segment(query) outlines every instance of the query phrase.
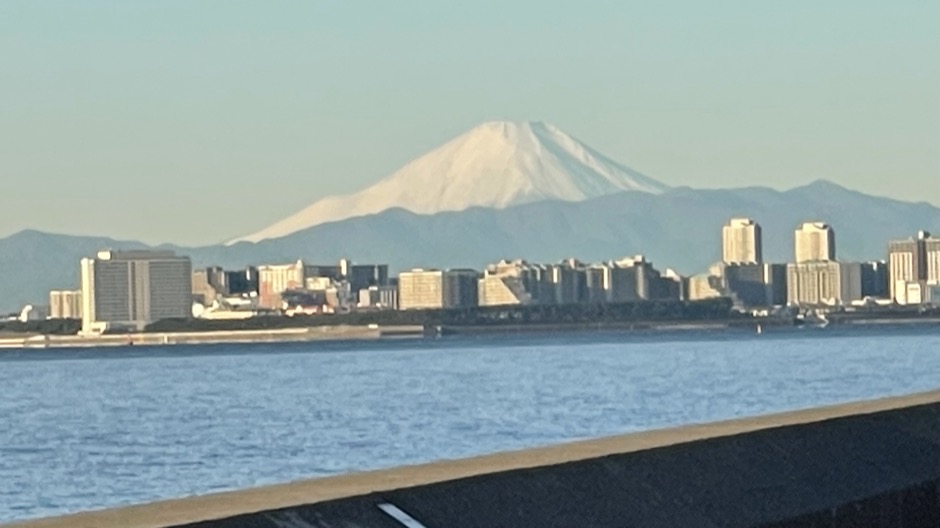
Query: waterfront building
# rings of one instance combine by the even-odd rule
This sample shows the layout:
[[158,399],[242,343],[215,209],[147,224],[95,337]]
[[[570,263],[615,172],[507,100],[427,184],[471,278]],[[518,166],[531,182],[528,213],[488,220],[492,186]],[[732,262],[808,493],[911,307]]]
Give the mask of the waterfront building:
[[399,306],[398,298],[399,294],[398,287],[394,286],[385,285],[383,286],[370,286],[359,291],[359,297],[358,308],[365,308],[397,310]]
[[795,263],[829,261],[834,261],[836,257],[835,231],[828,224],[820,222],[805,222],[795,232],[794,240],[795,244]]
[[554,304],[573,304],[587,301],[586,278],[583,265],[575,259],[569,259],[558,264],[547,266],[548,279],[554,294]]
[[351,289],[356,292],[375,286],[386,286],[389,284],[388,269],[388,265],[352,264],[345,258],[341,263],[341,269],[342,277],[349,282]]
[[926,281],[928,285],[940,285],[940,238],[930,237],[925,242],[925,254],[927,263],[926,270]]
[[888,245],[888,284],[890,298],[900,304],[921,304],[924,296],[919,293],[928,284],[940,284],[940,239],[933,238],[927,231],[920,231],[917,236],[904,240],[890,241]]
[[639,300],[678,300],[681,294],[681,283],[669,277],[665,277],[642,255],[630,257],[607,263],[609,269],[608,282],[608,299],[612,302],[629,302]]
[[724,293],[733,300],[735,306],[741,308],[751,308],[777,306],[781,306],[787,303],[787,271],[785,265],[766,263],[760,264],[752,263],[726,264],[721,267],[721,288]]
[[399,309],[405,310],[414,309],[440,309],[474,307],[479,305],[479,294],[478,285],[479,273],[474,270],[461,269],[449,270],[436,270],[416,268],[410,271],[401,273],[398,280],[399,294]]
[[723,262],[730,264],[757,264],[762,262],[762,233],[760,225],[751,219],[747,218],[733,218],[723,227],[722,238]]
[[787,279],[787,268],[786,264],[774,263],[764,263],[764,270],[765,282],[767,293],[767,302],[768,306],[785,306],[787,303],[787,294],[788,290]]
[[537,271],[526,262],[522,260],[501,260],[500,262],[487,266],[478,282],[478,297],[480,306],[493,306],[530,304],[536,296],[531,290],[533,282],[532,278],[538,276]]
[[348,269],[348,261],[344,259],[337,265],[307,264],[302,265],[303,276],[306,278],[316,277],[329,279],[333,281],[339,281],[345,278],[344,269]]
[[268,309],[281,309],[283,302],[283,295],[284,291],[303,289],[306,275],[303,261],[299,260],[293,264],[271,265],[264,265],[257,268],[258,274],[259,306]]
[[787,280],[788,304],[798,306],[828,306],[847,305],[862,298],[862,266],[858,263],[848,263],[832,261],[808,261],[810,262],[791,263],[787,265]]
[[208,268],[206,269],[194,270],[192,276],[192,290],[193,302],[205,306],[211,306],[215,301],[217,297],[221,294],[212,283],[212,276],[217,268]]
[[862,282],[862,294],[863,298],[889,298],[889,284],[888,267],[886,261],[870,261],[861,264]]
[[491,306],[529,304],[537,303],[544,304],[556,303],[558,298],[557,287],[561,276],[554,273],[554,266],[547,266],[536,264],[531,264],[522,259],[510,260],[505,259],[490,265],[484,270],[483,276],[479,281],[479,302],[481,306]]
[[49,319],[82,319],[82,303],[81,290],[52,290],[49,296]]
[[584,269],[585,283],[586,302],[593,304],[604,303],[609,302],[608,296],[607,283],[609,272],[609,267],[602,265],[593,265]]
[[712,273],[700,273],[689,278],[689,284],[688,299],[691,301],[697,301],[724,297],[723,289],[720,276]]
[[163,319],[192,317],[192,268],[190,258],[177,256],[171,251],[106,251],[99,252],[95,258],[86,258],[81,261],[82,332],[97,333],[116,327],[141,330],[149,323]]
[[726,297],[731,299],[737,309],[762,308],[785,305],[787,301],[787,265],[768,263],[726,263],[722,262],[712,266],[707,273],[694,276],[689,280],[689,300],[700,300],[721,297]]
[[256,268],[250,267],[243,270],[231,271],[216,266],[194,271],[194,290],[197,289],[196,285],[197,279],[213,289],[216,294],[228,297],[248,295],[258,292],[258,273]]
[[635,265],[636,261],[632,258],[608,262],[605,266],[605,285],[607,293],[606,297],[609,302],[616,303],[633,302],[641,299],[641,290],[648,290],[644,267]]
[[341,308],[357,304],[359,292],[374,286],[389,286],[388,265],[354,264],[348,259],[343,259],[336,265],[307,264],[300,260],[293,264],[260,266],[257,270],[258,284],[258,292],[261,306],[270,309],[283,309],[283,293],[289,290],[294,291],[291,299],[302,299],[307,298],[297,292],[301,290],[322,291],[329,291],[330,306]]
[[522,279],[518,276],[485,274],[479,281],[479,297],[481,306],[527,305],[533,303],[533,296],[527,291]]

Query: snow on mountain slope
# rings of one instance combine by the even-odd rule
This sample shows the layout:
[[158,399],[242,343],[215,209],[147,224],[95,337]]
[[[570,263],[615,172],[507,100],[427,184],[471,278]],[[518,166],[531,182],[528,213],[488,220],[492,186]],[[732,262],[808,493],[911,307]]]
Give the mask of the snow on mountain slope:
[[628,190],[658,193],[665,191],[667,186],[609,159],[551,125],[539,122],[508,122],[497,121],[482,124],[408,164],[393,174],[359,193],[325,198],[263,230],[229,243],[277,238],[320,224],[377,213],[397,207],[421,214],[463,210],[473,207],[505,208],[514,205],[545,200],[578,201]]

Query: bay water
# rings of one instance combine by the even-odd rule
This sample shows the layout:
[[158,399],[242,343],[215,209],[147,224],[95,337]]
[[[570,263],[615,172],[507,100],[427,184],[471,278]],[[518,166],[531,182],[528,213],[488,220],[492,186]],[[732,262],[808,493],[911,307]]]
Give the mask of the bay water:
[[24,519],[444,459],[449,459],[595,437],[925,391],[940,387],[940,329],[903,327],[770,330],[761,335],[740,331],[669,333],[596,333],[442,338],[437,340],[120,348],[0,352],[0,522]]

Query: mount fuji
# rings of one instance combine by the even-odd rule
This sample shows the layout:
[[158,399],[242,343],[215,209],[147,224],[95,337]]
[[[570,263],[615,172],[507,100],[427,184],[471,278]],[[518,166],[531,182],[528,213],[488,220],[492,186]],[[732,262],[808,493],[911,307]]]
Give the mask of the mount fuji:
[[495,121],[482,124],[411,162],[381,181],[358,193],[325,198],[267,228],[230,242],[252,242],[283,237],[321,224],[374,214],[396,208],[423,215],[460,211],[476,207],[499,209],[541,201],[577,202],[627,191],[640,191],[657,195],[668,190],[668,186],[614,161],[548,123]]

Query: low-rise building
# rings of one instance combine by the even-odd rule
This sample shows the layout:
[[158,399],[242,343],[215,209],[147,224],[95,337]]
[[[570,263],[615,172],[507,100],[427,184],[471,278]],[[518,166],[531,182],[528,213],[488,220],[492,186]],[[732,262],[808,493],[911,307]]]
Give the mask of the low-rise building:
[[81,290],[52,290],[49,296],[49,319],[82,319],[82,303]]
[[805,262],[788,264],[787,271],[788,304],[796,306],[839,306],[848,305],[863,298],[862,291],[862,279],[861,264],[832,261],[811,261]]
[[397,310],[399,306],[398,298],[399,294],[397,286],[370,286],[359,291],[359,297],[358,308],[367,308],[383,310]]
[[478,285],[479,273],[474,270],[435,270],[418,268],[399,274],[399,308],[403,310],[420,309],[443,309],[466,307],[474,307],[479,305],[479,296]]

